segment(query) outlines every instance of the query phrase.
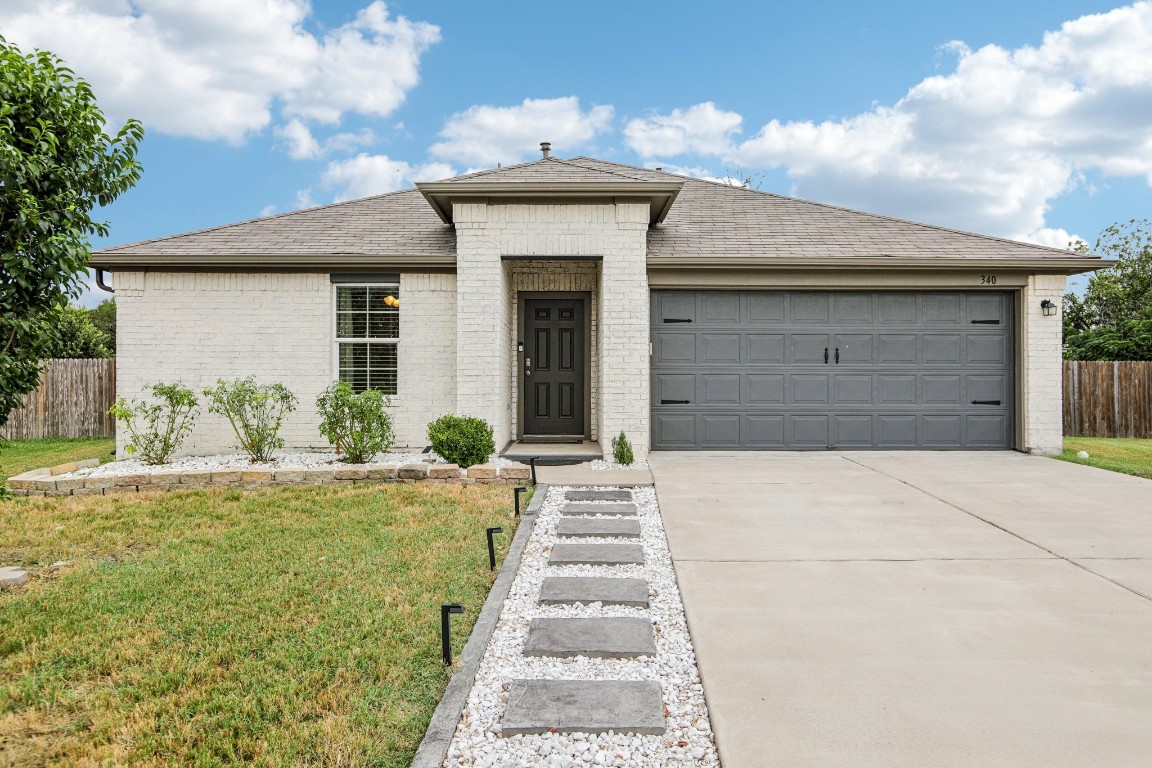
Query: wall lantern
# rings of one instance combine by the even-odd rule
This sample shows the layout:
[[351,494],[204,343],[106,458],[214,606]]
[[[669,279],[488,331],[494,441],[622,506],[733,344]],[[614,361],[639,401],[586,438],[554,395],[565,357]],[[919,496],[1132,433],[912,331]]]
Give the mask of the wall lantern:
[[1044,316],[1052,316],[1056,315],[1058,311],[1058,307],[1055,303],[1048,299],[1043,299],[1040,305]]

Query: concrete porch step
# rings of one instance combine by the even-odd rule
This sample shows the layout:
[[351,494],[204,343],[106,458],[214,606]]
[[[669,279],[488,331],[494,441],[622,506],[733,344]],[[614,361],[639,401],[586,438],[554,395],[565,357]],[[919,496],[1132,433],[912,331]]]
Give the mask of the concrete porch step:
[[538,618],[531,621],[523,653],[527,656],[542,656],[566,658],[576,656],[599,658],[632,658],[640,656],[653,656],[656,652],[654,633],[651,621],[645,618],[623,617],[599,617],[595,618]]
[[555,529],[558,536],[565,537],[597,537],[640,538],[640,520],[632,518],[564,517],[558,520]]
[[652,681],[515,680],[510,683],[508,704],[501,728],[501,735],[505,737],[521,734],[541,734],[550,732],[602,734],[611,731],[622,734],[661,735],[666,731],[663,705],[659,683]]
[[539,603],[544,605],[581,603],[585,605],[596,602],[606,605],[621,605],[647,608],[649,604],[649,586],[646,580],[635,578],[566,577],[547,577],[542,582]]
[[634,543],[594,543],[562,541],[554,544],[548,560],[548,565],[573,565],[577,564],[602,565],[644,564],[643,545]]

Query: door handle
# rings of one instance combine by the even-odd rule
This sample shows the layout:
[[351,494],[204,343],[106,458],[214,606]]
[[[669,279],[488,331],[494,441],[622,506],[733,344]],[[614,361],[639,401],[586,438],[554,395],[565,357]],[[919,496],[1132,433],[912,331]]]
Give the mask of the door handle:
[[689,400],[676,400],[662,399],[661,402],[662,405],[671,404],[689,404],[692,402]]
[[823,358],[824,364],[827,364],[829,360],[829,353],[828,346],[824,348]]
[[973,400],[970,404],[979,405],[989,405],[1000,406],[1003,402],[1000,400]]
[[838,346],[835,350],[835,363],[838,365],[840,361],[840,354]]
[[692,323],[692,319],[682,318],[664,318],[662,322],[666,324],[681,323]]

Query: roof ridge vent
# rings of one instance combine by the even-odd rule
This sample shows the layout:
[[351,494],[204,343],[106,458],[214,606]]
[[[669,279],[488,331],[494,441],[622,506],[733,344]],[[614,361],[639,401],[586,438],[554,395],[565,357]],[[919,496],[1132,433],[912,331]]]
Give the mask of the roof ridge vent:
[[551,143],[546,141],[540,143],[540,148],[542,153],[543,159],[547,159],[550,157]]

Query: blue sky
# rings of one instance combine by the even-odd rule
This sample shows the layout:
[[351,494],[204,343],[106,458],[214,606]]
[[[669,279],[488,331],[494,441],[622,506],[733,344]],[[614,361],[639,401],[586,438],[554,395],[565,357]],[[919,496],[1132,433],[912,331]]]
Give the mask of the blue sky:
[[91,83],[110,118],[139,117],[146,125],[142,183],[105,211],[112,234],[94,247],[136,241],[410,186],[412,182],[539,157],[537,142],[549,139],[557,156],[585,154],[717,179],[741,171],[764,190],[968,230],[1062,246],[1074,235],[1092,241],[1107,224],[1149,215],[1152,188],[1152,5],[1062,0],[972,1],[962,4],[823,2],[436,2],[252,0],[6,0],[0,10],[0,33],[22,47],[52,49]]

